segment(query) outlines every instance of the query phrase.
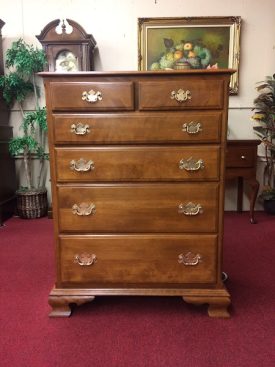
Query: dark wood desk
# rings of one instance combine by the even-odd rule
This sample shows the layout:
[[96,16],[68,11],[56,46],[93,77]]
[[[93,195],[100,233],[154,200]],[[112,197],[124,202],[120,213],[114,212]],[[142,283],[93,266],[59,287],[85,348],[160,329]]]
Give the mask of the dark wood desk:
[[249,186],[251,190],[250,199],[250,222],[254,224],[256,221],[254,217],[254,208],[259,188],[259,183],[256,178],[257,164],[257,147],[260,143],[260,140],[228,140],[227,143],[226,168],[226,180],[237,179],[238,181],[237,211],[242,212],[243,200],[243,182],[245,181]]

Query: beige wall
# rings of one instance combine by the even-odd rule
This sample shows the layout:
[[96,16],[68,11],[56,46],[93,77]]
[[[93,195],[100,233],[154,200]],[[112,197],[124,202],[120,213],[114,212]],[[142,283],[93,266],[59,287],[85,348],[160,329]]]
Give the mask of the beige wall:
[[[57,18],[71,18],[83,26],[87,33],[92,33],[98,44],[98,52],[95,62],[95,70],[137,70],[137,17],[145,17],[204,16],[242,16],[239,94],[236,96],[230,96],[229,121],[230,139],[255,139],[250,118],[253,100],[256,95],[255,83],[262,80],[265,76],[275,73],[275,0],[232,0],[228,1],[216,0],[194,0],[190,1],[176,0],[60,0],[0,0],[1,14],[1,19],[6,23],[2,30],[4,50],[8,48],[12,41],[22,37],[28,42],[40,47],[39,43],[35,36],[39,34],[46,24]],[[226,191],[226,209],[234,209],[236,196],[234,185],[229,184]],[[15,105],[10,120],[16,135],[19,123],[18,118],[19,114]],[[259,159],[259,179],[262,164]],[[248,203],[245,196],[245,209]],[[261,205],[257,204],[257,208],[261,209]]]

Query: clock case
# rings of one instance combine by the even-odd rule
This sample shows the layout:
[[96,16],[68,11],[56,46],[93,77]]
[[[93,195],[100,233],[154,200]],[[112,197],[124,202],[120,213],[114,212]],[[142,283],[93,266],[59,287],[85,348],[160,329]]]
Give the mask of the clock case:
[[[41,32],[41,33],[35,37],[39,40],[45,50],[48,62],[45,71],[56,71],[56,62],[60,54],[64,52],[70,52],[77,58],[77,67],[78,71],[87,71],[94,70],[94,50],[96,46],[96,42],[94,38],[91,34],[87,34],[83,28],[76,22],[70,19],[64,20],[61,21],[61,29],[62,31],[59,35],[56,30],[60,23],[60,19],[56,19],[47,24]],[[67,22],[72,28],[72,32],[68,33]]]

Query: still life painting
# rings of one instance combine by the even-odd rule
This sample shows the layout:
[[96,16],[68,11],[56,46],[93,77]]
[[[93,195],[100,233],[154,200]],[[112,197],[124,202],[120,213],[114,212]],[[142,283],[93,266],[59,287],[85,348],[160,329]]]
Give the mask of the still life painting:
[[219,69],[231,68],[236,69],[236,73],[232,77],[230,85],[230,94],[237,94],[238,90],[239,43],[240,37],[240,17],[203,17],[193,18],[139,18],[138,23],[139,35],[139,70],[166,70],[197,69]]

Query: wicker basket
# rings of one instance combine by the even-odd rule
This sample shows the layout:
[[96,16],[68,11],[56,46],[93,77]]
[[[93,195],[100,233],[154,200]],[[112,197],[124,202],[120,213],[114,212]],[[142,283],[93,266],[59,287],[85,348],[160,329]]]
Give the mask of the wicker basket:
[[17,194],[17,213],[21,218],[30,219],[39,218],[45,216],[47,213],[48,206],[47,195],[47,189],[42,189],[40,190],[35,190],[23,192],[24,191],[17,191],[16,196]]

